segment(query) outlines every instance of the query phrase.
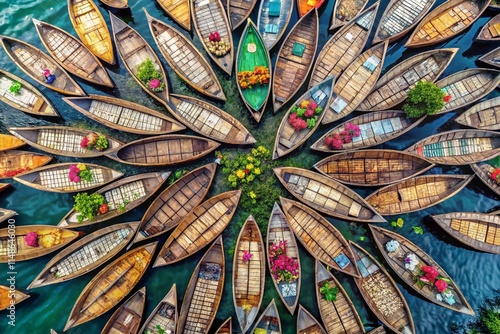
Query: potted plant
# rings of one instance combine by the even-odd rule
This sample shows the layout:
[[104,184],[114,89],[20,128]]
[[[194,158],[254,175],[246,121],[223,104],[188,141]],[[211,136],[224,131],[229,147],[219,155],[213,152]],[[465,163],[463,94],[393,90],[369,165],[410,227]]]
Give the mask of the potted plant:
[[338,287],[331,287],[329,281],[326,281],[324,285],[321,287],[320,288],[320,292],[324,297],[327,301],[331,301],[335,302],[337,299]]
[[270,264],[270,269],[271,273],[277,282],[290,283],[298,279],[299,275],[299,265],[297,260],[293,258],[287,256],[286,251],[287,245],[287,241],[279,241],[279,243],[271,243],[269,252]]
[[329,149],[342,149],[343,145],[352,142],[353,138],[358,137],[361,135],[360,127],[357,125],[348,122],[345,126],[343,131],[339,133],[336,133],[325,138],[325,143]]
[[436,113],[444,107],[445,102],[450,102],[451,96],[442,91],[436,84],[426,81],[420,80],[413,88],[408,91],[408,97],[403,107],[403,109],[409,118],[417,118],[426,115],[431,115]]
[[493,180],[496,184],[500,185],[500,168],[496,166],[489,170],[488,174],[491,180]]
[[251,89],[257,84],[261,86],[269,83],[270,75],[269,69],[264,66],[255,66],[253,71],[242,71],[237,73],[237,79],[239,84],[242,89]]

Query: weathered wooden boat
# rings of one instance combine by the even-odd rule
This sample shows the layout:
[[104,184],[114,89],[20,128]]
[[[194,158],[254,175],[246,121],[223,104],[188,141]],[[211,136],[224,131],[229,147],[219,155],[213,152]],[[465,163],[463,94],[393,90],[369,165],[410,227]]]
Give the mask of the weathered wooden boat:
[[128,5],[128,0],[100,0],[101,2],[110,7],[118,9],[124,9],[129,8]]
[[237,29],[240,25],[244,23],[245,21],[250,15],[258,0],[226,0],[227,5],[226,9],[230,25],[233,31]]
[[32,19],[38,34],[43,44],[49,53],[66,71],[95,84],[106,86],[112,88],[114,85],[109,76],[106,70],[95,55],[81,42],[77,38],[65,31],[51,24],[37,20]]
[[[251,214],[246,220],[238,236],[236,243],[233,259],[233,269],[232,282],[233,300],[237,318],[243,333],[247,332],[257,316],[264,295],[265,275],[265,247],[259,227]],[[250,252],[251,256],[244,256]]]
[[3,151],[10,150],[14,150],[23,146],[27,144],[26,143],[20,139],[14,136],[5,134],[0,134],[0,152]]
[[[217,65],[225,72],[231,76],[234,60],[234,46],[230,26],[223,6],[220,0],[194,0],[190,1],[193,22],[195,30],[201,41],[206,52]],[[210,51],[210,34],[214,32],[218,32],[222,41],[229,44],[229,50],[223,56],[218,56]]]
[[367,333],[368,334],[386,334],[386,332],[383,326],[380,326],[376,328]]
[[500,109],[500,96],[495,98],[489,99],[476,104],[475,104],[456,118],[455,117],[454,121],[462,125],[467,126],[481,130],[500,130],[500,112],[498,112]]
[[307,0],[296,0],[299,17],[303,17],[305,15],[311,10],[314,8],[319,9],[321,6],[325,1],[326,0],[315,0],[311,1]]
[[[0,40],[7,54],[20,69],[38,83],[57,92],[68,95],[82,96],[86,95],[84,91],[70,75],[55,61],[49,56],[44,53],[39,49],[23,41],[9,37],[0,35]],[[47,83],[43,73],[48,69],[56,78],[51,84]]]
[[370,194],[365,200],[370,204],[382,215],[398,215],[425,209],[437,204],[455,195],[467,185],[472,179],[474,175],[436,175],[425,175],[416,177],[384,187]]
[[404,297],[391,277],[381,265],[367,252],[362,248],[351,241],[349,241],[353,253],[356,259],[356,264],[362,277],[353,279],[354,280],[363,298],[371,310],[383,324],[393,331],[399,333],[416,333],[411,313]]
[[68,10],[70,19],[76,32],[80,39],[92,53],[102,60],[110,64],[115,64],[115,60],[111,35],[105,21],[96,4],[91,0],[68,0]]
[[175,329],[177,324],[178,315],[177,308],[177,301],[176,284],[174,283],[169,291],[165,296],[154,309],[151,313],[139,331],[139,333],[144,333],[148,331],[155,332],[157,329],[158,324],[163,330],[167,331],[171,331],[171,333],[175,333]]
[[229,317],[228,319],[224,321],[221,325],[215,332],[215,334],[232,334],[232,317]]
[[88,283],[79,296],[74,305],[64,329],[64,331],[96,318],[108,311],[119,303],[134,287],[138,283],[145,272],[151,260],[158,242],[153,242],[134,249],[124,254],[115,260],[103,269]]
[[474,172],[477,177],[488,187],[494,192],[499,195],[500,195],[500,184],[499,184],[493,180],[490,176],[494,169],[495,168],[488,163],[483,163],[481,164],[471,164],[470,166]]
[[32,152],[15,150],[8,150],[6,151],[0,151],[0,179],[4,179],[9,178],[20,175],[29,171],[45,165],[51,161],[53,157],[46,155]]
[[340,27],[351,21],[355,17],[364,9],[368,2],[367,0],[340,0],[335,2],[333,12],[330,28],[330,30]]
[[312,67],[318,44],[319,24],[317,9],[313,9],[299,20],[290,31],[286,37],[279,50],[272,77],[273,78],[272,93],[273,109],[275,113],[296,94],[305,81]]
[[428,46],[442,42],[454,37],[461,33],[469,27],[478,19],[488,6],[490,0],[480,0],[476,1],[468,0],[449,0],[434,9],[423,18],[412,33],[405,45],[406,48],[411,48]]
[[170,235],[161,249],[157,257],[153,267],[159,267],[175,263],[184,259],[192,255],[200,250],[217,238],[228,225],[232,218],[236,210],[241,194],[241,190],[235,190],[222,193],[214,196],[202,203],[184,217],[184,218]]
[[478,60],[491,66],[493,66],[497,68],[500,68],[500,47],[497,48],[489,52],[478,58]]
[[404,60],[387,71],[377,82],[372,90],[356,109],[363,111],[375,111],[393,108],[403,102],[407,97],[407,92],[411,89],[421,80],[433,82],[443,73],[458,51],[458,48],[447,48],[441,49],[431,50],[423,52]]
[[457,240],[477,250],[495,254],[500,254],[500,241],[498,237],[500,230],[500,216],[473,212],[453,212],[436,215],[431,215],[434,221],[450,235]]
[[52,329],[50,330],[50,334],[59,334],[57,332]]
[[328,124],[338,120],[352,113],[357,107],[368,95],[376,83],[381,73],[388,45],[388,40],[376,45],[359,55],[345,70],[336,81],[321,123]]
[[386,222],[364,199],[351,189],[332,179],[323,175],[309,170],[293,167],[275,167],[274,172],[278,179],[282,184],[292,195],[305,204],[323,213],[348,221],[369,222],[371,223]]
[[[307,141],[307,140],[319,126],[321,120],[325,114],[329,97],[332,91],[334,79],[333,77],[329,77],[328,79],[305,92],[297,101],[295,105],[291,107],[284,116],[277,131],[273,151],[273,160],[284,156],[290,153],[301,145]],[[297,129],[291,122],[294,113],[296,117],[295,109],[304,103],[307,101],[307,104],[314,103],[320,108],[323,108],[318,115],[315,111],[314,114],[310,119],[315,119],[316,123],[309,128],[307,124],[305,128]]]
[[146,287],[144,286],[125,301],[112,315],[101,332],[101,334],[137,334],[139,329],[146,299]]
[[11,290],[9,286],[1,285],[0,286],[0,311],[6,310],[14,302],[16,306],[21,302],[29,298],[30,296],[31,295],[25,293],[18,290]]
[[[374,237],[375,242],[386,261],[396,274],[408,285],[424,298],[440,306],[465,314],[475,316],[474,312],[457,285],[441,266],[419,247],[404,237],[392,231],[369,225],[370,229]],[[436,269],[439,273],[440,279],[447,283],[446,293],[440,293],[433,284],[419,284],[416,282],[420,277],[421,266],[430,266]],[[392,240],[396,240],[399,244],[396,250],[387,251],[386,244]],[[412,253],[418,263],[412,269],[405,259]]]
[[299,334],[327,334],[327,333],[318,320],[314,318],[311,313],[304,308],[300,303],[297,318],[296,333]]
[[161,7],[175,22],[188,31],[191,31],[191,19],[190,0],[174,0],[176,1],[168,0],[156,0]]
[[365,150],[345,152],[332,155],[316,163],[313,167],[322,174],[340,182],[345,184],[357,186],[379,186],[386,185],[404,180],[423,173],[435,166],[434,164],[423,158],[409,153],[394,150],[378,149]]
[[171,114],[184,124],[196,132],[204,136],[219,142],[230,144],[241,145],[254,144],[256,141],[252,135],[238,119],[221,109],[207,102],[190,96],[174,94],[171,94],[170,99],[166,104]]
[[482,27],[477,36],[474,41],[489,42],[496,42],[500,41],[500,14],[498,14],[492,18]]
[[[7,221],[11,218],[17,215],[17,212],[8,209],[0,208],[0,223]],[[3,192],[3,189],[2,190]]]
[[276,334],[282,334],[281,322],[279,314],[274,298],[266,308],[256,322],[250,333],[263,333],[261,332]]
[[272,49],[282,37],[290,21],[293,10],[293,0],[282,0],[278,1],[274,0],[260,0],[260,7],[258,12],[257,27],[268,50]]

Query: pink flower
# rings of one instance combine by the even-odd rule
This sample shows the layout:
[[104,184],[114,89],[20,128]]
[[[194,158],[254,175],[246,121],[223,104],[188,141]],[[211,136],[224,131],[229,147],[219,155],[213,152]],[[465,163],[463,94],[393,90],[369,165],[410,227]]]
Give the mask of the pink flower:
[[156,79],[152,79],[149,83],[149,88],[153,90],[154,89],[160,88],[161,84],[160,80]]
[[25,235],[24,239],[27,245],[31,247],[39,247],[38,242],[38,236],[37,232],[30,232]]
[[430,282],[434,282],[439,274],[436,268],[435,268],[431,266],[424,266],[420,269],[426,274],[424,275]]
[[246,250],[243,250],[242,261],[246,263],[247,262],[250,260],[253,255],[253,254]]
[[305,111],[304,116],[309,117],[310,117],[314,116],[314,109],[309,109],[309,108]]
[[307,109],[311,109],[314,113],[314,111],[318,106],[319,105],[315,102],[313,101],[309,103],[307,107],[309,108]]
[[443,280],[439,279],[434,284],[437,290],[441,293],[442,293],[447,290],[448,284],[448,283]]
[[87,137],[83,137],[80,143],[80,145],[82,148],[86,148],[88,147],[89,139]]

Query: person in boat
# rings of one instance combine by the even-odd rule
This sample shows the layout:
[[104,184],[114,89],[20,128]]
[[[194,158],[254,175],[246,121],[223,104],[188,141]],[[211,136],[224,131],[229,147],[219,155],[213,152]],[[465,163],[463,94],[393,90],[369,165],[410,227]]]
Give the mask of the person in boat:
[[50,69],[45,65],[46,66],[41,66],[41,69],[46,81],[46,83],[51,84],[55,81],[56,77],[55,75],[51,73]]

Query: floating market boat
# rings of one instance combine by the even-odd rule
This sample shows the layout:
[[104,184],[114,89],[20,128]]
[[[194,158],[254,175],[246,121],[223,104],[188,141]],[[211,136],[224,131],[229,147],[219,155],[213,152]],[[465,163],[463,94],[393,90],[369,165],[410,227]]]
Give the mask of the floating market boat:
[[26,145],[27,144],[23,141],[19,139],[14,136],[5,134],[0,134],[0,152],[8,150],[14,150],[22,146]]
[[494,171],[495,168],[488,163],[482,163],[480,164],[471,164],[470,166],[474,172],[477,177],[488,187],[494,192],[499,195],[500,195],[500,184],[494,181],[491,176]]
[[175,22],[188,31],[191,31],[191,19],[190,0],[179,0],[175,1],[167,0],[156,0],[161,7]]
[[251,14],[258,0],[225,0],[227,6],[226,9],[230,25],[233,31],[237,29]]
[[256,322],[256,323],[250,333],[260,333],[264,332],[267,333],[280,334],[282,333],[281,322],[279,314],[274,298],[266,308]]
[[128,0],[100,0],[101,2],[110,7],[118,9],[124,9],[129,8],[128,5]]
[[232,334],[232,317],[230,317],[222,323],[220,327],[216,330],[215,334]]
[[314,8],[319,9],[321,6],[325,1],[326,0],[298,0],[296,1],[298,10],[299,18],[304,16],[305,15],[311,10]]
[[497,68],[500,68],[500,47],[497,48],[489,52],[478,58],[478,60],[491,66],[493,66]]
[[333,12],[330,28],[330,30],[340,27],[351,21],[355,17],[364,9],[368,2],[367,0],[340,0],[335,2]]
[[[7,221],[11,218],[17,215],[17,212],[8,209],[0,208],[0,223]],[[0,190],[3,191],[4,189]],[[9,185],[8,183],[7,185]]]
[[500,130],[500,113],[496,112],[500,109],[500,96],[495,98],[489,99],[476,104],[475,104],[456,118],[454,120],[458,123],[462,125],[467,126],[481,130]]
[[496,42],[500,41],[500,14],[498,14],[492,18],[482,27],[477,36],[475,40],[477,41],[486,42]]
[[311,313],[304,308],[300,303],[297,317],[297,321],[296,330],[297,334],[327,334],[327,333],[318,320],[313,317]]
[[37,168],[45,165],[51,161],[53,157],[46,155],[32,152],[16,150],[8,150],[6,151],[0,151],[0,179],[10,178],[16,176],[23,174]]
[[101,332],[101,334],[137,334],[139,329],[146,299],[146,287],[144,286],[125,301],[112,315]]
[[21,302],[29,298],[30,296],[31,295],[25,293],[18,290],[11,290],[9,286],[1,285],[0,286],[0,311],[6,310],[14,301],[16,306]]
[[157,329],[158,324],[165,332],[169,330],[173,334],[177,325],[178,314],[177,309],[177,301],[176,284],[174,283],[169,291],[165,296],[153,310],[139,331],[139,333],[144,333],[148,331],[155,332]]
[[258,13],[257,26],[267,49],[270,50],[276,45],[283,35],[290,21],[293,10],[293,0],[282,0],[278,1],[274,0],[261,0]]

